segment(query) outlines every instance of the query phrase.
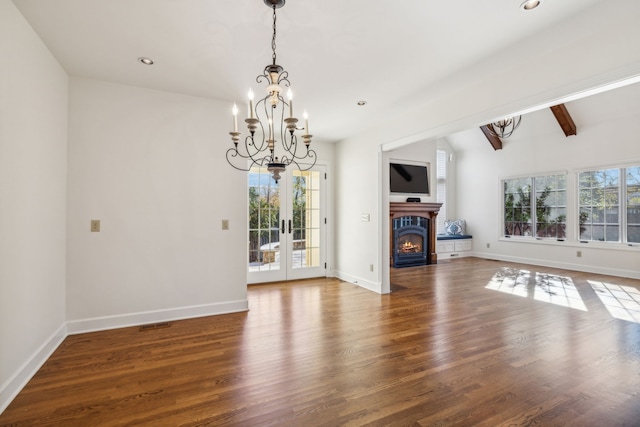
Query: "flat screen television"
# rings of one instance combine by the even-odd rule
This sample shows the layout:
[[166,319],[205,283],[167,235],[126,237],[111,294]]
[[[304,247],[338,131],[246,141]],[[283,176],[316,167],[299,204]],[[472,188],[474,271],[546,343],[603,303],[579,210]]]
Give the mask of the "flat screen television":
[[390,193],[413,194],[417,194],[430,195],[429,184],[428,165],[403,164],[391,162],[389,170],[390,182]]

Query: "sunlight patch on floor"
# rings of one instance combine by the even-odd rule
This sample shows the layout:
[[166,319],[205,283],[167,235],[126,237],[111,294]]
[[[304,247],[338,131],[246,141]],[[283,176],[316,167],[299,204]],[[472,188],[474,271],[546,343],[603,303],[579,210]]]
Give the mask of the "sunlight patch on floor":
[[499,271],[495,273],[491,280],[485,288],[522,297],[528,297],[528,284],[530,275],[530,271],[503,267]]
[[[536,300],[583,311],[588,311],[578,291],[571,278],[552,274],[536,272],[535,277],[535,285],[532,297]],[[513,295],[527,298],[530,294],[529,287],[529,283],[531,276],[531,272],[527,270],[517,269],[505,267],[501,267],[494,275],[485,288]]]
[[540,301],[584,311],[588,311],[582,299],[578,290],[570,277],[560,276],[551,274],[536,272],[536,282],[534,294],[534,299]]
[[619,285],[597,281],[588,280],[588,282],[600,300],[609,312],[615,318],[636,323],[640,323],[640,290],[633,287]]

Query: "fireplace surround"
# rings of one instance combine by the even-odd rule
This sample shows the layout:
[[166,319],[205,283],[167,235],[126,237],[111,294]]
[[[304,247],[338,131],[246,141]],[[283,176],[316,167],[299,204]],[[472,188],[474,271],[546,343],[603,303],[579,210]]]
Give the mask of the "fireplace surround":
[[[413,217],[424,218],[426,222],[426,227],[420,227],[425,229],[426,236],[426,240],[423,244],[426,248],[425,258],[423,264],[437,264],[436,241],[436,231],[437,225],[436,221],[437,215],[442,204],[438,203],[395,202],[390,202],[390,233],[389,237],[390,249],[390,266],[394,265],[394,233],[394,219],[405,217]],[[412,231],[423,233],[416,229]]]
[[429,221],[425,218],[416,216],[405,216],[396,218],[392,221],[393,227],[393,239],[392,243],[393,251],[393,266],[397,268],[415,266],[428,264],[427,257],[429,251],[428,234]]

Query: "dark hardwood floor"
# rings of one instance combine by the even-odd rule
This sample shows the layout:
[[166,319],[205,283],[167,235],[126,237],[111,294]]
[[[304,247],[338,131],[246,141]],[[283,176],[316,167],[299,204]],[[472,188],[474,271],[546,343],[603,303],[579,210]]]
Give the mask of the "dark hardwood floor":
[[170,327],[141,331],[138,327],[69,336],[1,416],[1,426],[383,426],[640,426],[640,322],[640,281],[636,280],[471,258],[464,258],[429,266],[393,270],[391,295],[378,295],[348,283],[325,279],[249,287],[249,312],[173,322]]

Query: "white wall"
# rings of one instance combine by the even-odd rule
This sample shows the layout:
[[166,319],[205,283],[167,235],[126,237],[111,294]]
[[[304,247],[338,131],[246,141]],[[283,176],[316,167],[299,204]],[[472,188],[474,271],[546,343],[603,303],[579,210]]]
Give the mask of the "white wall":
[[[70,333],[162,320],[228,312],[247,309],[246,278],[247,214],[246,173],[234,170],[226,162],[225,153],[231,142],[227,130],[232,124],[228,103],[72,77],[70,87],[67,316]],[[101,219],[101,233],[90,232],[90,219]],[[230,230],[222,231],[222,219],[230,220]]]
[[65,305],[65,246],[67,123],[67,97],[68,79],[66,74],[10,1],[0,1],[0,8],[0,111],[0,413],[64,337]]
[[[335,229],[335,265],[333,274],[343,280],[355,283],[377,292],[381,292],[380,271],[381,242],[379,189],[382,184],[380,175],[381,163],[381,154],[370,147],[364,149],[359,143],[347,144],[341,142],[336,145],[336,187],[335,208],[336,212]],[[370,221],[362,221],[362,215],[369,215]],[[374,265],[374,271],[370,271],[370,265]]]
[[[510,138],[504,141],[503,150],[494,151],[479,130],[475,129],[450,136],[451,143],[464,149],[458,155],[458,185],[457,200],[460,216],[466,219],[468,232],[474,236],[474,251],[476,255],[497,259],[519,261],[586,271],[640,278],[640,247],[595,243],[581,244],[577,242],[577,215],[576,172],[582,169],[613,165],[640,164],[640,145],[637,137],[640,133],[640,83],[566,104],[577,126],[577,136],[565,137],[550,110],[546,109],[524,116],[521,125]],[[567,171],[568,197],[568,229],[566,242],[541,242],[523,243],[514,239],[502,239],[502,193],[500,183],[501,178],[531,174],[550,173]],[[577,250],[582,252],[581,259],[576,256]]]

